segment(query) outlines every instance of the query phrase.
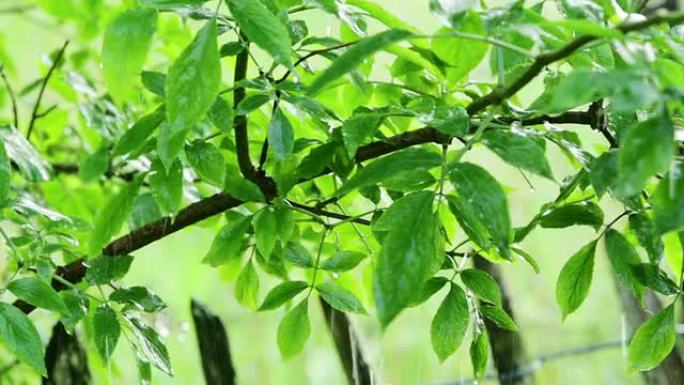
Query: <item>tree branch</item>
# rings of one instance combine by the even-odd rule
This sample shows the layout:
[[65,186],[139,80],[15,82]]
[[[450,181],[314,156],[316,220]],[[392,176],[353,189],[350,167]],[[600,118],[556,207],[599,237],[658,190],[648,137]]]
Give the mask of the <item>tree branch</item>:
[[10,97],[13,115],[14,127],[18,129],[19,124],[18,111],[16,96],[13,90],[4,70],[4,62],[0,66],[0,76]]
[[47,85],[52,75],[55,70],[59,65],[63,57],[64,53],[66,49],[69,44],[69,40],[66,40],[62,47],[57,53],[48,71],[41,84],[39,92],[36,101],[34,105],[29,124],[26,136],[27,140],[30,140],[30,137],[34,128],[35,123],[39,116],[39,112],[38,111]]
[[[588,35],[584,35],[576,38],[566,45],[558,49],[543,53],[539,55],[523,74],[508,87],[494,89],[489,93],[470,103],[466,108],[469,115],[473,115],[481,111],[490,106],[499,104],[516,93],[536,77],[546,66],[569,56],[590,42],[600,39],[600,36]],[[673,14],[659,14],[639,22],[623,24],[616,27],[615,30],[623,33],[627,33],[647,28],[654,25],[663,23],[678,24],[684,22],[684,13],[677,13]]]

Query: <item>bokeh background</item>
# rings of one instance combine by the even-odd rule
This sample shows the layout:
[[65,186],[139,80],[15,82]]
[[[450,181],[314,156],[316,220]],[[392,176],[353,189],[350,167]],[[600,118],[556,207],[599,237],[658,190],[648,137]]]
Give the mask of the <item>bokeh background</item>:
[[[189,309],[190,299],[195,298],[206,304],[221,317],[227,327],[240,384],[316,384],[343,385],[346,381],[318,304],[312,307],[312,336],[303,353],[287,362],[281,360],[274,337],[282,312],[255,313],[241,307],[233,297],[233,284],[221,272],[200,263],[213,238],[214,230],[194,227],[168,237],[134,253],[136,257],[125,283],[146,285],[165,299],[170,306],[153,323],[165,338],[176,374],[173,378],[155,371],[153,384],[203,384],[197,345]],[[514,311],[530,358],[558,350],[622,338],[623,321],[609,266],[602,246],[598,250],[594,278],[589,297],[579,310],[563,322],[555,298],[555,281],[562,265],[570,256],[595,235],[590,227],[576,227],[564,230],[537,229],[524,241],[523,248],[532,254],[541,265],[542,273],[537,275],[524,262],[503,266],[506,287],[513,298]],[[386,331],[382,333],[374,316],[352,318],[354,326],[362,335],[362,347],[375,370],[379,385],[436,385],[470,377],[471,371],[466,345],[441,365],[430,347],[429,324],[444,293],[440,292],[424,305],[404,312]],[[65,39],[75,35],[73,23],[57,23],[37,9],[20,14],[0,14],[0,42],[11,55],[16,67],[12,77],[16,84],[25,85],[40,76],[42,56],[59,47]],[[536,373],[537,383],[561,385],[590,384],[640,384],[641,377],[626,374],[625,354],[621,348],[616,348],[545,363]],[[483,147],[475,147],[466,160],[483,164],[507,187],[514,226],[526,224],[543,203],[555,198],[559,185],[531,175],[532,189],[518,171],[506,165]],[[375,0],[428,34],[437,29],[440,23],[429,11],[427,0]],[[99,384],[133,384],[138,380],[132,353],[125,343],[120,343],[115,354],[114,365],[109,372],[93,363],[92,368]],[[337,33],[338,22],[331,16],[316,11],[296,15],[305,19],[313,33]],[[548,153],[557,181],[572,171],[561,153],[554,146],[548,146]],[[606,146],[601,138],[586,127],[574,127],[589,150]],[[607,222],[620,212],[620,208],[604,198],[600,205],[605,209]],[[179,24],[179,36],[189,37],[199,24],[190,22],[186,25]],[[541,90],[538,83],[523,90],[522,100],[530,100]],[[0,9],[25,5],[30,1],[0,0]],[[475,75],[478,80],[491,80],[488,69],[484,65]],[[46,320],[41,331],[46,341],[52,321]],[[274,284],[264,279],[261,289],[262,297]],[[95,48],[100,46],[96,38],[86,43]],[[98,15],[100,24],[110,15]],[[28,110],[30,99],[25,99],[23,109]],[[375,67],[389,63],[380,58]]]

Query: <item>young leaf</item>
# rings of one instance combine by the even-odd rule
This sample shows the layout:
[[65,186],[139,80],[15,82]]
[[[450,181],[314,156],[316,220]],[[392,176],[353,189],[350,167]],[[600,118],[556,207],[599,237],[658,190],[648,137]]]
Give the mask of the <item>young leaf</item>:
[[557,207],[542,216],[540,221],[540,225],[545,228],[563,228],[575,225],[586,225],[591,226],[598,231],[603,224],[604,216],[603,212],[599,206],[591,202],[568,204]]
[[[496,180],[484,169],[474,164],[468,163],[459,163],[452,166],[448,176],[454,186],[457,196],[449,202],[454,204],[459,212],[464,216],[456,216],[464,228],[479,229],[485,229],[503,257],[508,256],[508,247],[511,241],[512,235],[507,199],[503,190]],[[488,244],[481,240],[480,247],[487,248]]]
[[[448,64],[447,71],[447,76],[451,84],[455,84],[472,71],[480,63],[487,53],[488,49],[488,44],[482,41],[455,36],[445,36],[443,37],[437,37],[432,39],[432,50],[437,57]],[[453,32],[464,34],[484,36],[486,32],[484,24],[481,19],[480,15],[474,10],[470,10],[465,12],[459,23],[454,28]],[[452,30],[444,28],[437,31],[436,35],[448,35]]]
[[436,220],[432,210],[434,193],[430,191],[421,191],[406,196],[396,201],[376,224],[375,230],[380,229],[387,232],[382,239],[382,248],[377,260],[373,288],[379,317],[382,325],[386,327],[401,311],[411,303],[422,286],[423,282],[437,270],[441,264],[441,249],[439,244]]
[[310,335],[310,323],[308,313],[308,299],[304,299],[301,303],[296,306],[289,312],[285,316],[280,323],[278,328],[277,339],[278,344],[281,354],[284,359],[289,359],[301,351]]
[[156,201],[164,213],[173,213],[177,210],[181,203],[183,190],[183,171],[180,159],[175,159],[168,169],[158,160],[153,163],[152,168],[152,172],[149,178],[149,184]]
[[350,312],[363,314],[367,314],[367,313],[363,306],[353,293],[343,287],[334,281],[329,281],[318,285],[317,284],[316,289],[320,295],[329,305],[338,310],[344,312]]
[[433,348],[441,363],[457,350],[461,343],[465,335],[469,322],[469,316],[468,303],[464,292],[459,286],[452,284],[449,292],[442,302],[433,319],[431,325],[431,340]]
[[640,298],[643,291],[643,287],[639,280],[634,275],[630,266],[641,262],[639,256],[627,239],[622,234],[610,228],[605,235],[605,245],[607,254],[616,275],[619,281],[633,292],[636,297]]
[[556,291],[556,299],[562,311],[562,318],[564,319],[581,305],[588,293],[590,287],[593,274],[594,258],[596,246],[596,241],[593,241],[583,247],[567,261],[561,271],[557,282]]
[[11,173],[11,164],[6,152],[5,147],[4,141],[0,141],[0,207],[2,207],[7,199],[9,194],[10,189]]
[[628,360],[630,368],[641,371],[649,370],[657,366],[661,361],[665,359],[675,346],[676,339],[675,326],[675,316],[674,305],[670,305],[659,313],[641,325],[635,333],[630,343],[628,353]]
[[223,156],[219,150],[210,143],[202,140],[195,140],[190,144],[185,146],[185,152],[188,162],[199,176],[208,182],[220,187],[224,185],[226,174],[226,168]]
[[311,84],[308,89],[308,94],[313,96],[319,93],[330,83],[353,70],[358,66],[368,57],[387,46],[405,39],[411,36],[411,33],[403,30],[396,30],[392,29],[366,38],[353,45],[345,52],[341,55],[320,75]]
[[269,145],[273,148],[276,159],[281,160],[285,159],[292,151],[294,147],[294,133],[292,125],[279,107],[274,112],[268,128],[268,139]]
[[376,184],[384,180],[408,170],[427,169],[440,165],[442,161],[440,155],[432,151],[421,148],[410,148],[395,152],[376,160],[361,168],[348,180],[341,186],[337,192],[337,196],[342,196],[350,192],[355,189]]
[[483,304],[479,309],[482,315],[486,318],[493,322],[496,326],[504,330],[513,332],[517,332],[518,328],[516,324],[510,316],[502,308]]
[[35,369],[42,375],[46,375],[46,370],[44,362],[44,348],[39,333],[29,318],[20,310],[9,304],[0,302],[0,341],[9,352],[16,356],[19,360]]
[[357,266],[357,265],[367,256],[363,253],[352,251],[339,251],[332,257],[322,262],[320,268],[324,270],[336,272],[342,272],[350,270]]
[[148,362],[170,376],[174,376],[171,366],[167,349],[159,337],[158,333],[151,327],[146,325],[139,319],[134,316],[126,315],[126,318],[131,326],[131,330],[136,338],[139,351]]
[[110,307],[105,304],[101,304],[97,309],[93,317],[94,341],[101,358],[106,363],[108,361],[116,346],[120,335],[121,329],[115,313]]
[[490,346],[486,331],[482,330],[473,338],[469,351],[473,369],[474,377],[478,379],[482,379],[486,370]]
[[141,175],[124,187],[112,198],[109,201],[96,217],[89,245],[90,254],[95,255],[99,255],[102,247],[115,235],[118,233],[128,217],[132,209],[134,201],[137,195],[145,175]]
[[291,67],[291,59],[292,53],[291,49],[292,43],[289,36],[289,32],[287,27],[280,18],[273,13],[260,0],[227,0],[226,2],[241,31],[246,35],[248,39],[256,44],[270,54],[275,61],[288,67]]
[[684,226],[684,163],[678,163],[666,176],[659,184],[653,194],[652,201],[654,220],[657,233],[661,234],[680,229]]
[[618,178],[616,192],[620,197],[630,197],[639,194],[650,179],[657,173],[666,171],[674,154],[674,130],[672,122],[666,112],[662,112],[655,117],[638,123],[627,130],[620,142],[621,146],[618,152]]
[[157,295],[145,287],[139,286],[135,286],[130,288],[120,288],[113,291],[109,296],[109,300],[123,304],[130,305],[143,310],[146,312],[157,312],[167,307],[163,300]]
[[119,140],[114,148],[113,153],[114,156],[126,155],[135,152],[144,145],[145,141],[152,133],[165,119],[165,108],[163,104],[154,111],[142,117],[129,129],[124,134]]
[[134,8],[123,12],[114,18],[105,31],[102,49],[102,64],[105,82],[115,100],[121,103],[127,101],[142,69],[152,42],[152,38],[156,29],[157,19],[157,11],[151,8]]
[[166,112],[168,123],[163,125],[158,144],[158,153],[164,163],[167,167],[182,148],[185,133],[204,116],[216,99],[221,79],[220,59],[218,54],[217,39],[217,27],[215,19],[211,19],[206,24],[197,34],[194,40],[181,54],[170,67],[166,80],[165,89]]
[[428,280],[424,282],[421,288],[416,294],[413,299],[408,306],[411,307],[418,306],[426,301],[445,286],[446,284],[450,282],[446,277],[433,277]]
[[110,283],[112,281],[118,280],[124,277],[128,271],[133,260],[133,257],[128,255],[116,256],[102,255],[87,262],[88,268],[86,271],[85,279],[92,285],[102,285]]
[[271,209],[267,208],[256,214],[253,223],[256,240],[256,247],[260,254],[267,260],[269,259],[276,243],[276,220],[274,212]]
[[638,213],[634,213],[629,216],[629,228],[636,236],[639,243],[646,251],[652,264],[658,264],[661,260],[664,254],[664,245],[662,240],[656,232],[655,226],[652,220],[644,214]]
[[469,288],[479,299],[497,306],[501,306],[501,291],[497,282],[488,274],[484,271],[476,269],[466,269],[461,272],[460,276],[465,286]]
[[251,260],[249,260],[237,278],[235,289],[235,296],[239,303],[249,309],[256,309],[258,301],[259,281],[258,276]]
[[49,285],[43,281],[35,277],[27,277],[14,280],[7,285],[7,289],[20,299],[34,306],[61,313],[67,316],[69,312],[59,294]]
[[303,281],[286,281],[273,288],[267,295],[259,309],[259,311],[272,310],[277,308],[293,298],[298,294],[308,288],[309,284]]
[[295,229],[295,220],[291,209],[284,205],[276,205],[274,212],[276,224],[276,232],[278,238],[282,244],[286,243],[291,237]]
[[639,283],[655,291],[664,295],[671,295],[678,294],[680,291],[678,285],[671,280],[664,271],[657,266],[649,263],[640,263],[630,266],[632,273]]
[[300,267],[309,268],[313,267],[314,265],[313,259],[308,251],[305,247],[298,243],[291,242],[286,245],[283,251],[283,259],[284,259]]
[[516,134],[510,131],[504,130],[491,130],[484,133],[482,139],[483,143],[505,161],[515,167],[518,167],[549,179],[553,179],[551,169],[546,158],[544,140],[540,138]]
[[249,229],[250,217],[243,217],[224,226],[215,237],[208,253],[201,262],[215,267],[224,264],[232,260],[239,258],[241,254],[244,241],[244,236]]

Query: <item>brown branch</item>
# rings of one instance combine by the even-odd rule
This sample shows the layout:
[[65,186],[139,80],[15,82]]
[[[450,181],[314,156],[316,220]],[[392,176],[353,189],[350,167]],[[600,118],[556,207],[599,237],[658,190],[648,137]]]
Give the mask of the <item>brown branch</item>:
[[214,314],[205,306],[193,299],[191,301],[191,312],[195,327],[203,370],[205,378],[207,384],[218,385],[234,385],[236,382],[236,372],[234,367],[227,333],[224,325],[220,318]]
[[[509,86],[495,89],[480,98],[473,101],[466,108],[469,115],[473,115],[492,105],[497,105],[515,94],[539,75],[546,66],[569,56],[587,44],[601,38],[600,36],[588,35],[584,35],[576,38],[561,48],[540,54],[522,75]],[[627,33],[647,28],[651,26],[663,23],[678,24],[684,22],[684,13],[676,13],[674,14],[659,14],[639,22],[623,24],[615,28],[618,32]]]
[[18,111],[16,96],[13,90],[4,70],[4,62],[0,66],[0,76],[10,97],[13,115],[14,127],[18,129],[19,124]]
[[27,140],[30,140],[30,137],[34,128],[35,123],[39,115],[38,111],[47,85],[52,75],[55,70],[59,65],[63,57],[65,51],[69,43],[68,39],[63,45],[56,55],[48,71],[41,84],[39,92],[36,101],[34,105],[29,124],[26,136]]

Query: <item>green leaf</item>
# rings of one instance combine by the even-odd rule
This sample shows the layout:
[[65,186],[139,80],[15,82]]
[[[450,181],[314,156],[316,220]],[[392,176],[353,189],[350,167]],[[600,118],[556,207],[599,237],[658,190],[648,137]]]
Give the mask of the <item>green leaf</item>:
[[10,126],[0,124],[0,139],[4,144],[4,149],[8,157],[16,164],[19,169],[29,181],[45,181],[49,179],[50,175],[50,167],[33,145],[15,128]]
[[224,226],[215,237],[208,253],[201,262],[216,267],[232,260],[238,259],[241,255],[243,248],[244,240],[244,236],[249,229],[250,217],[243,217]]
[[274,212],[275,219],[276,223],[276,234],[281,243],[284,244],[290,239],[294,231],[296,226],[294,216],[291,209],[284,205],[276,205]]
[[412,35],[409,31],[391,29],[363,39],[358,42],[341,55],[320,75],[312,82],[307,91],[309,95],[316,95],[336,79],[352,71],[364,61],[368,57],[389,45],[406,39]]
[[501,306],[501,291],[497,282],[488,274],[484,271],[476,269],[466,269],[461,272],[460,276],[465,286],[469,288],[479,299],[497,306]]
[[272,100],[272,95],[259,93],[260,94],[255,94],[249,95],[240,102],[236,108],[235,113],[236,116],[246,115]]
[[177,157],[167,170],[160,161],[155,161],[152,166],[152,172],[149,178],[149,184],[155,199],[164,213],[174,213],[181,204],[183,192],[183,171],[181,161]]
[[126,314],[126,318],[130,323],[133,334],[136,338],[139,351],[143,355],[146,360],[154,366],[170,376],[174,376],[171,366],[167,349],[159,337],[158,333],[151,327],[145,324],[139,319],[132,315]]
[[274,112],[268,128],[268,139],[269,145],[274,151],[277,160],[284,160],[292,151],[294,147],[294,133],[292,125],[279,107]]
[[259,309],[259,311],[272,310],[277,308],[293,298],[298,294],[308,288],[309,284],[303,281],[286,281],[273,288],[267,295]]
[[135,286],[128,288],[119,288],[113,291],[109,296],[109,300],[123,304],[132,306],[137,309],[141,309],[147,312],[157,312],[167,307],[166,303],[157,295],[149,290],[148,288],[140,286]]
[[310,335],[310,322],[308,314],[308,299],[304,299],[301,303],[296,306],[289,312],[285,316],[280,323],[278,328],[277,339],[278,344],[281,354],[284,359],[289,359],[301,351]]
[[120,335],[121,329],[115,312],[106,304],[102,304],[96,310],[93,317],[93,338],[98,352],[105,363],[108,362],[111,355],[115,349]]
[[537,274],[540,273],[541,269],[538,263],[537,262],[530,254],[523,250],[512,246],[511,250],[513,251],[524,259],[533,269]]
[[188,162],[198,175],[205,180],[219,187],[223,186],[225,182],[226,170],[225,161],[220,151],[212,144],[202,140],[195,140],[190,144],[185,146],[185,152]]
[[417,306],[423,303],[444,287],[450,280],[444,277],[432,277],[423,283],[422,287],[416,294],[413,299],[409,304],[410,307]]
[[653,215],[657,234],[661,234],[680,229],[684,226],[684,163],[678,163],[665,177],[658,185],[652,196],[651,200],[653,209]]
[[181,149],[185,133],[207,113],[217,97],[221,79],[220,59],[218,54],[217,39],[217,27],[215,19],[211,19],[206,24],[197,34],[194,40],[181,54],[170,67],[166,81],[165,88],[166,113],[169,124],[161,127],[168,127],[166,135],[160,136],[159,149],[163,150],[158,153],[167,166],[170,162]]
[[545,228],[564,228],[576,225],[587,225],[593,227],[597,232],[603,224],[604,216],[603,212],[599,206],[591,202],[583,202],[585,203],[568,204],[557,207],[546,213],[541,218],[540,225]]
[[578,309],[587,296],[592,280],[596,245],[596,241],[593,241],[583,247],[566,262],[561,271],[557,282],[556,291],[556,299],[562,311],[562,318],[564,319],[570,314]]
[[95,218],[94,227],[89,244],[89,250],[91,255],[99,255],[103,246],[115,235],[118,233],[128,217],[132,209],[134,201],[137,195],[145,175],[141,175],[121,189],[118,194],[111,198]]
[[235,296],[238,302],[249,309],[256,310],[258,302],[259,282],[258,276],[251,260],[251,258],[242,270],[237,279],[235,289]]
[[269,259],[276,244],[276,218],[274,212],[267,208],[256,215],[253,222],[256,240],[256,246],[258,251],[265,259]]
[[357,266],[366,256],[364,253],[353,251],[346,251],[342,250],[337,252],[334,256],[322,262],[320,268],[324,270],[336,272],[342,272],[350,270]]
[[473,374],[476,379],[482,379],[486,371],[489,352],[490,349],[488,336],[485,330],[481,330],[473,339],[469,350],[471,362],[473,368]]
[[545,144],[543,139],[538,137],[521,135],[505,130],[491,130],[484,133],[482,139],[483,143],[505,161],[515,167],[518,167],[549,179],[553,179],[552,173],[545,154]]
[[463,136],[467,134],[470,127],[470,119],[466,110],[460,106],[453,106],[451,107],[434,109],[434,115],[429,124],[434,127],[437,131],[450,136]]
[[457,350],[461,344],[466,332],[469,322],[469,316],[468,303],[464,292],[459,286],[452,284],[449,292],[440,305],[431,323],[431,340],[433,349],[436,353],[441,363]]
[[67,315],[69,312],[61,297],[50,285],[35,277],[27,277],[14,280],[7,285],[7,289],[20,299],[34,306],[61,313]]
[[629,216],[629,228],[635,235],[640,245],[646,250],[652,264],[657,264],[661,261],[664,254],[664,244],[662,240],[656,232],[655,226],[652,220],[644,214],[638,213],[634,213]]
[[[451,166],[449,178],[454,186],[457,195],[449,200],[459,214],[457,218],[471,238],[479,238],[478,245],[488,249],[490,245],[488,239],[491,239],[502,256],[508,256],[508,247],[511,241],[512,235],[507,199],[503,190],[496,180],[484,169],[474,164],[468,163],[459,163]],[[486,237],[476,236],[475,233],[480,233]]]
[[92,285],[102,285],[107,284],[113,281],[122,279],[128,271],[133,260],[133,257],[128,255],[116,256],[102,255],[87,262],[88,268],[86,271],[85,279]]
[[498,327],[504,330],[515,332],[517,332],[518,328],[516,324],[512,318],[501,308],[484,304],[479,308],[479,309],[483,316],[491,321]]
[[79,175],[84,182],[89,182],[94,180],[104,174],[108,169],[110,164],[109,149],[105,146],[103,146],[93,154],[87,154],[81,161],[79,165]]
[[630,266],[641,262],[639,256],[627,239],[622,234],[610,228],[605,235],[605,245],[607,254],[617,278],[623,285],[631,290],[637,298],[641,298],[643,287],[636,276],[635,277]]
[[434,193],[430,191],[420,191],[401,198],[395,202],[375,225],[374,230],[387,231],[382,240],[381,254],[377,258],[373,288],[379,317],[382,325],[386,327],[400,312],[412,302],[425,281],[441,266],[442,254],[440,235],[437,230],[437,222],[432,210]]
[[4,205],[8,197],[10,189],[11,175],[11,165],[5,149],[4,141],[0,141],[0,208]]
[[435,167],[440,165],[442,161],[441,156],[435,152],[421,148],[408,148],[387,155],[370,163],[364,167],[359,169],[354,175],[341,186],[337,192],[337,196],[342,196],[354,190],[362,187],[374,185],[386,179],[390,178],[408,170],[427,169]]
[[354,294],[334,281],[329,281],[318,285],[317,284],[316,289],[321,297],[331,306],[336,309],[343,312],[350,312],[362,314],[367,314],[366,310]]
[[667,171],[674,154],[674,130],[672,122],[664,111],[653,118],[640,122],[628,129],[622,137],[620,142],[621,146],[618,152],[618,178],[616,192],[620,197],[629,197],[639,194],[646,185],[650,178],[657,173]]
[[664,295],[674,295],[680,292],[678,285],[671,280],[664,271],[657,266],[649,263],[639,263],[630,266],[632,273],[639,283],[655,291]]
[[[488,50],[488,44],[482,41],[453,36],[447,36],[433,38],[431,44],[432,50],[437,57],[448,64],[447,71],[447,77],[452,85],[458,82],[465,76],[475,69],[486,55]],[[464,14],[453,30],[454,32],[463,34],[485,36],[486,34],[484,25],[479,14],[473,10],[468,10]],[[437,31],[435,35],[447,35],[452,32],[451,29],[443,28]]]
[[141,81],[144,87],[148,90],[156,95],[161,96],[165,96],[165,89],[166,75],[163,73],[152,71],[142,71],[140,77],[141,75]]
[[613,190],[617,182],[617,151],[606,151],[597,158],[593,160],[589,167],[589,176],[597,196],[600,199],[607,190]]
[[123,12],[114,18],[107,27],[104,35],[102,49],[102,64],[105,82],[115,100],[122,103],[128,99],[142,69],[148,54],[156,28],[157,20],[157,11],[151,8],[134,8]]
[[292,53],[291,49],[292,43],[289,36],[289,31],[283,20],[274,14],[259,0],[227,0],[226,2],[242,33],[246,35],[248,39],[256,44],[270,54],[275,61],[288,67],[291,67],[291,59]]
[[667,357],[674,347],[676,342],[675,323],[675,314],[674,305],[670,305],[659,313],[641,325],[635,333],[630,343],[628,353],[628,361],[631,369],[642,371],[649,370],[655,367]]
[[119,140],[115,146],[113,152],[114,156],[126,155],[133,152],[137,152],[145,143],[146,140],[153,132],[165,119],[165,109],[163,104],[154,111],[144,116],[135,123]]
[[245,202],[264,202],[265,198],[260,188],[254,183],[242,177],[238,167],[231,165],[226,165],[225,190],[230,196]]
[[46,371],[44,363],[44,348],[39,333],[29,318],[21,311],[12,305],[5,303],[0,303],[0,341],[9,352],[16,356],[19,360],[35,369],[42,375],[46,375]]
[[313,267],[314,265],[313,259],[310,254],[305,247],[298,243],[291,242],[286,245],[283,251],[283,258],[288,261],[300,267],[309,268]]

